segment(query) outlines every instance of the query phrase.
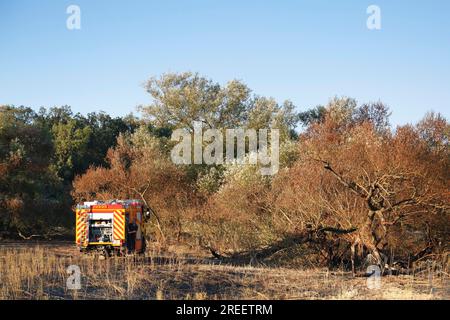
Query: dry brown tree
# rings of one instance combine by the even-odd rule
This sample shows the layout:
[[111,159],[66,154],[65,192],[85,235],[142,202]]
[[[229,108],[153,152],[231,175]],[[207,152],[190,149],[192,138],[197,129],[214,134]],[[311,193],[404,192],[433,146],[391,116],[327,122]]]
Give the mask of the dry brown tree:
[[92,167],[83,175],[76,177],[73,184],[74,188],[72,195],[76,201],[80,201],[96,199],[102,200],[115,199],[131,199],[136,198],[142,200],[146,206],[152,209],[161,238],[165,241],[165,232],[162,231],[164,222],[170,230],[170,224],[176,224],[178,220],[177,215],[181,206],[185,203],[192,190],[188,183],[184,172],[175,166],[161,149],[158,140],[150,135],[143,127],[142,128],[130,136],[119,135],[116,147],[109,150],[106,159],[109,167]]
[[[379,130],[372,121],[355,121],[347,116],[337,116],[330,108],[324,121],[310,126],[300,138],[300,148],[301,158],[293,168],[280,174],[274,183],[275,204],[280,223],[286,223],[291,230],[304,230],[308,228],[321,235],[345,241],[344,252],[350,251],[353,272],[355,268],[355,258],[360,258],[367,253],[371,254],[373,262],[385,267],[390,250],[394,248],[405,251],[408,243],[408,253],[413,261],[437,248],[448,243],[449,211],[449,182],[448,123],[439,116],[431,115],[415,127],[409,125],[400,127],[393,133],[388,130]],[[321,248],[327,255],[328,261],[337,256],[328,242],[325,248]]]

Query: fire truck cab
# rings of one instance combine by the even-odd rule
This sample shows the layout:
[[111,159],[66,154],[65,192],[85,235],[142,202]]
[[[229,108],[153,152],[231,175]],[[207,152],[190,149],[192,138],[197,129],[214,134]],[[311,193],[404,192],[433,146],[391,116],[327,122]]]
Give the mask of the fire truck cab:
[[145,252],[145,238],[143,234],[143,227],[144,221],[149,217],[150,213],[141,200],[121,200],[99,201],[98,200],[79,203],[76,207],[76,244],[81,252],[95,251],[107,256],[116,255],[120,255]]

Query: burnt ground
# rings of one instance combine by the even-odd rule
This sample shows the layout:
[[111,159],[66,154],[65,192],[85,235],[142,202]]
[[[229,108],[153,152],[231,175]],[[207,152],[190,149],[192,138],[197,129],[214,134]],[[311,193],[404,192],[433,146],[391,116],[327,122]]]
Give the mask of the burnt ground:
[[[178,248],[171,248],[163,253],[159,252],[147,252],[145,256],[112,258],[102,259],[97,256],[79,253],[72,241],[5,241],[0,244],[0,274],[2,286],[0,290],[0,299],[450,299],[450,286],[449,275],[442,270],[424,270],[406,275],[380,277],[380,283],[372,282],[373,278],[353,277],[350,272],[329,270],[318,268],[296,269],[235,264],[231,261],[223,262],[201,254],[183,251]],[[80,267],[81,290],[72,290],[67,288],[67,268],[70,264]]]

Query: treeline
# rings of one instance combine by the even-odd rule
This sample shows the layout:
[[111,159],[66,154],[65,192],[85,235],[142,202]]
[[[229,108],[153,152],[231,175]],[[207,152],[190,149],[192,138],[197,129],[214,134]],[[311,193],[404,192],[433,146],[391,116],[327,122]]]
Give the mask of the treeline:
[[[155,213],[147,228],[153,244],[163,246],[176,242],[210,250],[213,255],[221,259],[246,259],[271,263],[293,265],[298,264],[359,266],[367,256],[381,265],[393,257],[400,263],[409,263],[434,255],[444,255],[448,252],[449,228],[449,141],[450,125],[440,114],[429,113],[418,123],[392,128],[389,122],[389,109],[381,102],[359,105],[352,98],[334,98],[325,106],[320,106],[298,113],[290,100],[279,104],[273,99],[255,95],[244,83],[234,80],[222,86],[196,73],[165,74],[149,80],[145,88],[152,98],[151,105],[140,107],[141,117],[112,118],[104,114],[75,115],[66,107],[35,112],[26,108],[2,107],[0,127],[1,151],[1,227],[3,231],[35,234],[56,232],[55,228],[63,226],[70,227],[70,208],[74,202],[92,199],[139,198],[145,201]],[[170,152],[176,142],[170,140],[173,129],[183,128],[192,132],[193,121],[202,121],[205,128],[276,128],[280,130],[280,170],[275,176],[261,176],[258,165],[174,165],[170,158]]]
[[68,235],[72,225],[71,209],[73,202],[70,193],[74,177],[85,172],[91,165],[100,166],[106,164],[105,156],[109,148],[114,147],[119,134],[125,132],[132,133],[139,125],[139,121],[131,115],[124,118],[112,118],[104,113],[91,113],[86,116],[74,114],[68,106],[56,107],[49,109],[41,108],[37,113],[28,107],[0,106],[0,235],[7,237],[23,237],[28,238],[34,236],[51,237]]

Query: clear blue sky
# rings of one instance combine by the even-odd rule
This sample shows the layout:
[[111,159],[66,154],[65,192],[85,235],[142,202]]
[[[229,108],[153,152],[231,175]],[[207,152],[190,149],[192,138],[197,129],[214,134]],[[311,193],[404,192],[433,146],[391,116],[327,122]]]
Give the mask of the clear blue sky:
[[[101,110],[119,116],[135,111],[137,105],[150,103],[150,98],[141,85],[151,76],[170,71],[196,71],[221,83],[235,78],[244,81],[256,94],[275,97],[279,102],[290,98],[301,110],[320,104],[325,104],[332,96],[351,96],[362,102],[382,100],[393,110],[392,123],[399,124],[418,121],[428,109],[438,111],[450,119],[450,1],[369,1],[361,0],[349,1],[301,0],[283,1],[181,0],[173,1],[27,0],[0,0],[0,104],[26,105],[36,109],[42,106],[71,105],[74,111],[84,113]],[[381,7],[382,29],[374,32],[366,28],[367,8],[371,3]],[[81,30],[67,30],[66,25],[66,9],[71,3],[81,7]]]

